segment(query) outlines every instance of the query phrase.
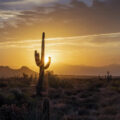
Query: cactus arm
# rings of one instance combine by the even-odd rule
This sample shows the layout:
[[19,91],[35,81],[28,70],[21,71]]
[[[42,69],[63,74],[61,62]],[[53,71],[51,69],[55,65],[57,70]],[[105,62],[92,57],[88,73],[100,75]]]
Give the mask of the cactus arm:
[[49,57],[49,61],[48,62],[44,67],[44,69],[50,68],[49,67],[51,63],[51,57]]
[[35,53],[35,59],[36,65],[40,67],[42,64],[41,60],[40,62],[39,54],[36,50]]

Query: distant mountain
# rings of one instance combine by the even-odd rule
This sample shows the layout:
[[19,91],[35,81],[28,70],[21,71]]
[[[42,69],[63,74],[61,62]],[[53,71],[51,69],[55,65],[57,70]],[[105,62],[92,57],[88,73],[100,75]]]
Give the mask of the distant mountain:
[[57,74],[66,75],[91,75],[89,76],[93,75],[91,76],[96,75],[105,75],[107,72],[108,70],[112,75],[116,76],[120,76],[120,66],[119,64],[115,64],[104,66],[97,67],[89,66],[78,66],[66,65],[62,65],[58,64],[60,65],[56,65],[51,68],[56,71],[53,71]]
[[[87,66],[78,66],[61,64],[57,64],[55,65],[51,65],[50,69],[48,70],[53,70],[55,74],[62,75],[76,75],[85,76],[83,75],[87,76],[91,76],[106,75],[107,70],[108,71],[114,76],[120,76],[120,66],[119,64],[115,64],[104,66],[99,67]],[[7,66],[6,67],[4,66],[0,66],[0,78],[5,78],[19,76],[17,77],[22,76],[23,76],[23,73],[27,74],[28,76],[32,76],[30,75],[35,76],[37,73],[36,72],[32,70],[27,67],[22,67],[19,69],[13,69]]]
[[24,66],[19,69],[13,69],[7,66],[0,66],[0,78],[4,78],[15,77],[19,77],[23,76],[23,73],[27,74],[29,76],[33,75],[31,76],[33,76],[37,75],[35,74],[37,73],[27,67]]

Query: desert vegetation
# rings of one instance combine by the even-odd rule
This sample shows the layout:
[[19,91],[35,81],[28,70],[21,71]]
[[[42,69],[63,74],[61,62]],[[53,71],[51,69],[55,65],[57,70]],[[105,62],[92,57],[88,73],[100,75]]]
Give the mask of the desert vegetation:
[[119,52],[120,48],[120,0],[0,0],[0,120],[120,120],[120,56]]
[[48,119],[53,120],[119,120],[120,116],[119,111],[120,113],[120,102],[119,104],[120,96],[120,78],[118,77],[114,77],[110,80],[108,81],[107,77],[103,77],[81,78],[80,77],[76,78],[67,78],[57,76],[52,73],[54,72],[46,72],[45,76],[45,80],[43,84],[43,88],[46,88],[41,92],[43,92],[43,96],[37,96],[35,95],[36,91],[35,87],[37,82],[35,78],[27,77],[18,78],[0,79],[0,119],[3,120],[18,120],[16,119],[25,120],[29,119],[32,120],[45,120],[43,119],[48,120]]

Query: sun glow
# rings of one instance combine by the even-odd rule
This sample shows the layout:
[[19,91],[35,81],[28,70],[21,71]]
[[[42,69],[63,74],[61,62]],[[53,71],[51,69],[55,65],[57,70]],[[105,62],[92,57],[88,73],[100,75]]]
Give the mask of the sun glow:
[[49,57],[47,55],[45,58],[45,64],[48,63],[49,59]]
[[57,61],[57,57],[53,54],[49,54],[51,55],[46,55],[45,58],[45,63],[46,65],[49,61],[49,57],[51,57],[51,64],[55,64]]

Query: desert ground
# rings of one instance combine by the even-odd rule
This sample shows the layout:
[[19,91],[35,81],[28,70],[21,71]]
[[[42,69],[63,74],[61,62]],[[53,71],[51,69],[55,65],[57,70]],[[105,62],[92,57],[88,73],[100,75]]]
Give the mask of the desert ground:
[[[42,96],[36,96],[35,93],[35,86],[37,82],[37,78],[30,77],[26,75],[22,77],[6,78],[2,79],[1,77],[0,81],[0,120],[49,120],[47,119],[54,120],[120,120],[120,101],[119,103],[120,97],[120,77],[98,76],[87,77],[63,76],[57,76],[51,73],[47,73],[45,78],[44,87],[43,93]],[[42,117],[44,110],[43,106],[44,107],[43,103],[46,98],[49,102],[48,108],[49,118],[46,118]]]

